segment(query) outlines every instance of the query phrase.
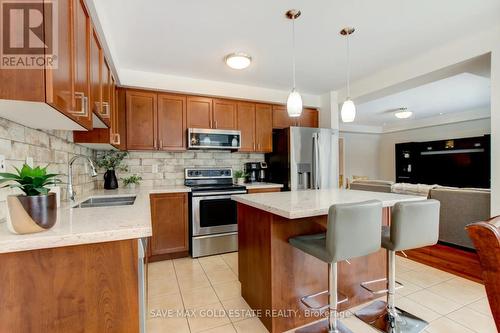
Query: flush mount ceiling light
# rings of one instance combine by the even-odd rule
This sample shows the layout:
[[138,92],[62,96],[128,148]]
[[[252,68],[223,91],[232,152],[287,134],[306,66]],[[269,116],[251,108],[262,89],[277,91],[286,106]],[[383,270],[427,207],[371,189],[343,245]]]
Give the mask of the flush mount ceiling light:
[[399,108],[397,112],[394,113],[395,117],[399,118],[400,119],[406,119],[412,116],[413,112],[408,110],[406,107],[401,107],[403,108]]
[[248,55],[244,53],[230,53],[232,54],[228,54],[225,58],[225,62],[230,68],[239,70],[244,69],[250,66],[252,58]]
[[300,93],[296,89],[295,61],[295,20],[300,17],[301,13],[299,10],[291,9],[285,13],[286,17],[292,21],[292,60],[293,82],[293,86],[292,90],[289,95],[287,101],[287,112],[290,117],[299,117],[302,113],[303,106],[302,99]]
[[355,120],[356,112],[356,108],[354,102],[350,98],[350,53],[349,36],[354,33],[355,29],[351,27],[346,27],[340,31],[341,35],[346,37],[346,41],[347,61],[347,97],[342,106],[341,111],[341,118],[343,122],[352,122]]

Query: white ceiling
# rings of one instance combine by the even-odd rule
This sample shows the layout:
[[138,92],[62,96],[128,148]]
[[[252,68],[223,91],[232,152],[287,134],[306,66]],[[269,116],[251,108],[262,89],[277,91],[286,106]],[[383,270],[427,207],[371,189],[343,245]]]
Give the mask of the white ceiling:
[[[306,93],[319,94],[345,85],[345,42],[337,33],[343,27],[349,24],[357,28],[351,42],[352,58],[352,74],[354,79],[365,76],[396,62],[400,62],[439,45],[488,28],[498,21],[500,10],[500,0],[471,1],[467,0],[420,0],[416,1],[388,0],[369,1],[365,0],[313,0],[255,0],[251,1],[223,0],[202,1],[198,0],[108,0],[104,1],[88,0],[94,5],[115,65],[119,69],[129,69],[287,90],[291,87],[291,24],[284,17],[285,10],[296,7],[302,11],[302,17],[296,22],[297,68],[297,85],[299,90]],[[246,52],[254,58],[251,68],[241,71],[231,70],[224,65],[223,56],[234,51]]]
[[[413,122],[417,120],[443,115],[453,116],[454,114],[476,110],[490,110],[490,78],[470,73],[462,73],[400,92],[357,105],[356,125],[375,126],[386,126],[398,123]],[[406,107],[414,113],[410,119],[399,119],[394,116],[394,110],[401,107]]]

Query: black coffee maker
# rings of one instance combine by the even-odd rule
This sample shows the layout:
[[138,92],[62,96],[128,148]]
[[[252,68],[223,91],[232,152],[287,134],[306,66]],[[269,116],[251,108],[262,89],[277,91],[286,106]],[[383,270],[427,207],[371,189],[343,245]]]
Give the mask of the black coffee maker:
[[267,163],[265,162],[248,162],[250,163],[245,163],[244,168],[244,170],[246,174],[246,182],[265,182],[266,180]]

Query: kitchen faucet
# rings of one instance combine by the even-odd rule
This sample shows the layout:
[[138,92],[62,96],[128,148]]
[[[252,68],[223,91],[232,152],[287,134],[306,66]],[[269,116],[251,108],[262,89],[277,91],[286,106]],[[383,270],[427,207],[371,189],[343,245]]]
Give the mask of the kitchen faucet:
[[73,163],[79,158],[83,158],[87,160],[89,164],[91,169],[90,172],[90,176],[95,177],[97,176],[97,172],[95,166],[93,162],[88,156],[82,155],[76,155],[69,161],[68,166],[68,196],[71,201],[75,200],[76,193],[73,189],[72,173]]

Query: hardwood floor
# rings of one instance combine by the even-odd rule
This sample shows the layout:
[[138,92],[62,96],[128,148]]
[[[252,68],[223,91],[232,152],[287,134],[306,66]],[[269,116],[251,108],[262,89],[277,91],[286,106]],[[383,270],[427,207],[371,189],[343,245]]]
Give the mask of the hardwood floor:
[[[482,272],[477,253],[467,251],[441,244],[435,245],[413,250],[405,251],[409,258],[413,260],[438,269],[443,270],[479,283],[483,283]],[[398,255],[403,256],[400,252]]]

